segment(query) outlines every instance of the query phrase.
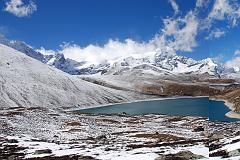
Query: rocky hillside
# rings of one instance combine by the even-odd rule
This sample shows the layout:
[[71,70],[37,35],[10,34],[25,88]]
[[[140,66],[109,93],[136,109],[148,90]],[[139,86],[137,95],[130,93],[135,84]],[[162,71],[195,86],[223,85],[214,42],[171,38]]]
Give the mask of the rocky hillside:
[[142,70],[138,70],[138,71],[127,73],[120,75],[116,75],[82,76],[78,77],[89,82],[108,87],[123,90],[129,90],[145,94],[163,96],[163,97],[176,96],[209,96],[209,90],[216,93],[215,89],[209,89],[208,75],[199,75],[177,74],[159,74],[153,75],[149,73],[146,73]]

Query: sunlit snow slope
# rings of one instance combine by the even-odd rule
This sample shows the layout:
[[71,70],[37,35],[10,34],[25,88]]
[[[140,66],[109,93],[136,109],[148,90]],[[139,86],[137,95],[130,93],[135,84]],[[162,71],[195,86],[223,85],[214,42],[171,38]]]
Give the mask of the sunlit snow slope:
[[100,86],[86,82],[74,76],[71,76],[63,72],[45,64],[22,53],[6,46],[0,44],[0,108],[11,107],[22,107],[20,106],[29,107],[63,107],[86,106],[96,105],[130,100],[136,98],[135,94],[111,89]]

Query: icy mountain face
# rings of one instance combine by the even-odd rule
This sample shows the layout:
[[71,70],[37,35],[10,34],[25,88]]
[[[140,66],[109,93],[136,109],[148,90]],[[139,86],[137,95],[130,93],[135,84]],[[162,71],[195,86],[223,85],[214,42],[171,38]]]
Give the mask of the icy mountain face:
[[65,58],[63,54],[59,53],[57,53],[57,54],[45,56],[45,60],[48,65],[56,67],[56,68],[61,70],[72,75],[90,75],[104,72],[109,66],[111,64],[99,64],[97,65],[93,64],[87,65],[86,66],[87,62],[78,62],[74,60],[67,58]]
[[218,75],[217,71],[218,65],[213,62],[210,58],[201,61],[197,61],[190,58],[185,57],[176,55],[171,55],[159,53],[156,53],[154,57],[148,57],[139,59],[135,59],[131,57],[126,58],[119,62],[115,62],[108,70],[105,74],[124,74],[124,72],[128,72],[134,70],[148,70],[149,72],[153,71],[157,73],[173,73],[171,74],[185,73],[204,74],[206,73],[210,75]]
[[50,65],[65,72],[73,75],[78,74],[79,74],[77,70],[75,68],[78,62],[74,62],[74,61],[69,59],[65,59],[64,55],[58,53],[49,55],[45,55],[34,49],[32,47],[21,41],[10,40],[0,35],[0,44],[2,44],[12,48],[27,55],[28,56],[33,58],[42,62]]
[[45,57],[45,63],[56,68],[72,75],[74,75],[78,74],[78,73],[74,67],[75,67],[76,64],[77,66],[77,62],[74,61],[69,59],[65,59],[64,55],[62,54],[56,53],[58,54],[51,55],[47,55],[43,56]]
[[229,78],[238,79],[240,80],[240,71],[238,67],[229,67],[231,68],[224,66],[220,65],[222,66],[218,67],[218,71],[220,76],[225,78]]

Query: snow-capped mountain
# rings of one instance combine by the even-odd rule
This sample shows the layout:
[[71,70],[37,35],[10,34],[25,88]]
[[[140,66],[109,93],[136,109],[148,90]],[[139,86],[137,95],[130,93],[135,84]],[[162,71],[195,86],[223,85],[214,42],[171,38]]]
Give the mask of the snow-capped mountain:
[[20,52],[24,53],[29,56],[42,62],[46,61],[45,60],[44,56],[40,53],[36,51],[30,46],[28,45],[24,42],[20,41],[10,40],[1,35],[0,36],[0,44],[2,44],[6,46],[10,47]]
[[213,62],[210,58],[204,60],[198,61],[183,56],[175,55],[169,55],[166,53],[160,53],[156,52],[156,54],[152,57],[148,57],[144,58],[136,59],[132,57],[125,58],[118,62],[116,62],[107,70],[105,74],[122,74],[129,71],[134,70],[151,70],[157,73],[172,73],[176,74],[181,73],[189,73],[202,74],[207,73],[210,75],[217,75],[217,71],[218,65]]
[[102,64],[92,64],[84,61],[80,62],[74,61],[76,60],[66,59],[63,54],[50,55],[46,57],[47,64],[54,66],[59,69],[70,74],[79,75],[103,74],[124,74],[124,72],[135,70],[144,70],[153,71],[157,73],[175,73],[173,74],[182,73],[189,73],[202,74],[207,73],[211,75],[218,75],[218,65],[213,62],[210,58],[199,61],[194,60],[186,57],[168,53],[169,52],[163,52],[159,50],[150,56],[142,58],[126,57],[109,62],[106,62]]
[[61,70],[65,72],[73,75],[77,74],[77,73],[74,67],[79,63],[69,59],[65,59],[64,55],[62,54],[54,54],[52,55],[45,55],[45,60],[46,64],[47,64]]
[[78,74],[77,70],[75,70],[75,66],[79,63],[74,61],[69,59],[65,59],[64,55],[59,53],[50,55],[45,55],[36,50],[32,47],[24,42],[20,41],[12,40],[10,40],[5,37],[0,35],[0,44],[10,47],[31,57],[44,63],[48,64],[65,72],[71,74]]
[[59,53],[55,53],[57,54],[49,55],[45,56],[45,60],[48,65],[53,66],[63,71],[72,75],[90,75],[94,74],[101,73],[107,69],[108,67],[109,69],[109,64],[99,64],[97,65],[93,64],[87,65],[87,62],[81,61],[83,62],[78,62],[74,60],[67,58],[65,58],[63,54]]
[[0,35],[0,43],[15,49],[31,57],[40,61],[63,71],[72,75],[80,75],[103,74],[123,74],[130,71],[136,71],[155,72],[156,74],[163,73],[169,73],[176,74],[180,73],[197,74],[206,74],[218,76],[233,73],[239,72],[240,71],[234,68],[226,68],[216,63],[210,58],[198,61],[191,58],[186,57],[173,54],[170,51],[162,49],[158,49],[149,56],[141,58],[135,58],[131,56],[127,57],[118,58],[117,60],[100,64],[92,64],[88,62],[82,61],[77,61],[73,59],[65,58],[63,54],[59,53],[54,53],[47,55],[45,55],[34,49],[30,46],[23,42],[19,41],[8,40],[8,39]]
[[123,91],[116,90],[91,83],[84,81],[77,77],[65,74],[59,70],[45,64],[28,56],[14,49],[4,45],[0,44],[0,108],[3,109],[3,107],[44,107],[48,108],[71,107],[82,106],[80,107],[95,105],[105,104],[113,102],[131,101],[135,99],[142,98],[140,94],[131,93],[127,93]]

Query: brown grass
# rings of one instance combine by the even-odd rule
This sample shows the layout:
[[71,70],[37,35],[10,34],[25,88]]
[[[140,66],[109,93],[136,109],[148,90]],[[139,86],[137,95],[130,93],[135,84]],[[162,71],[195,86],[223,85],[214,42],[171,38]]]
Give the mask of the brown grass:
[[229,84],[236,82],[236,80],[232,79],[208,79],[208,82],[211,83],[218,83],[216,84],[220,83]]
[[163,87],[164,92],[161,92],[161,86],[157,85],[146,85],[139,87],[140,91],[144,93],[153,94],[164,96],[172,96],[176,95],[181,96],[208,96],[209,94],[209,86],[204,84],[200,85],[196,84],[190,84],[172,83],[168,83],[170,84],[166,84],[164,88]]

